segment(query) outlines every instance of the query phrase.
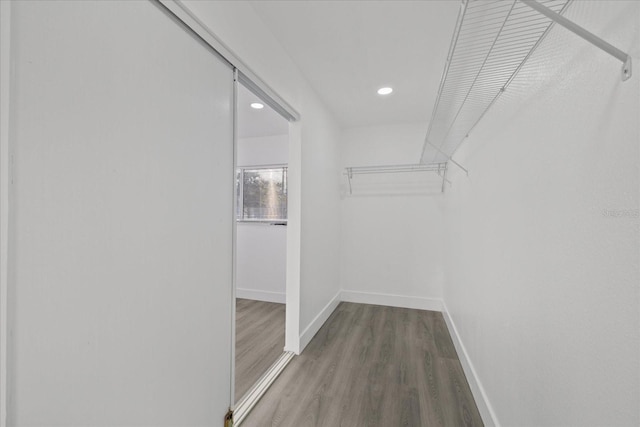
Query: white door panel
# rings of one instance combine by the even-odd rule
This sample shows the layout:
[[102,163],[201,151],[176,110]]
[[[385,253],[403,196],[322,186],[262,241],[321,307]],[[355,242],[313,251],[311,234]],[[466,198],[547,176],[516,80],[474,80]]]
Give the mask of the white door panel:
[[10,296],[9,425],[74,425],[93,426],[144,425],[219,426],[230,402],[233,161],[233,70],[149,1],[27,1],[13,3],[12,38],[14,57],[12,139],[14,155],[12,269]]

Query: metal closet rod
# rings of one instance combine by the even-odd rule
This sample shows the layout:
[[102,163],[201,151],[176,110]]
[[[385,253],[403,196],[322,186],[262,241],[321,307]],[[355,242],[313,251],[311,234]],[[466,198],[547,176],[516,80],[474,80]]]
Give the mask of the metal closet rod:
[[431,163],[429,164],[411,164],[389,165],[370,166],[352,167],[346,167],[345,174],[364,174],[387,173],[415,172],[430,171],[437,171],[442,170],[446,167],[446,163]]
[[374,166],[346,167],[344,173],[348,178],[349,190],[349,194],[352,194],[352,185],[351,180],[353,175],[362,174],[373,174],[396,173],[425,172],[435,172],[442,177],[442,192],[444,192],[445,186],[445,182],[451,182],[446,178],[447,166],[447,162],[438,162],[440,163],[414,164],[380,165]]
[[631,77],[632,69],[632,61],[631,56],[612,45],[594,34],[588,31],[561,15],[553,11],[534,0],[518,0],[540,13],[577,35],[613,56],[623,63],[622,74],[622,80],[625,81]]

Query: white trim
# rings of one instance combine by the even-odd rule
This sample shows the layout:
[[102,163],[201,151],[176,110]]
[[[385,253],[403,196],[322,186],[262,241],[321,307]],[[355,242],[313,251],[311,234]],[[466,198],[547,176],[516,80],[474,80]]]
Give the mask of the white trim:
[[434,311],[442,311],[443,307],[443,301],[439,298],[430,298],[390,294],[370,292],[366,292],[343,290],[341,294],[341,300],[347,302],[378,305],[396,307],[415,309]]
[[238,79],[244,86],[260,98],[277,112],[290,121],[298,121],[300,118],[300,114],[252,71],[235,53],[218,38],[212,30],[208,27],[189,9],[180,0],[152,0],[162,6],[173,15],[222,57],[239,71]]
[[300,353],[300,316],[301,260],[301,205],[302,193],[301,189],[302,177],[301,171],[302,159],[302,135],[301,131],[302,123],[298,122],[289,122],[288,141],[289,160],[288,171],[288,195],[287,200],[288,220],[286,229],[286,286],[285,351],[293,351],[296,355]]
[[337,307],[341,301],[341,291],[338,291],[334,297],[331,300],[310,323],[300,335],[300,351],[301,353],[319,330],[325,323]]
[[[288,167],[288,163],[279,163],[277,164],[260,164],[238,165],[237,164],[236,169],[252,169],[250,170],[259,169],[273,169],[286,168]],[[276,136],[280,136],[282,135],[278,135]],[[244,138],[247,139],[249,138]]]
[[500,424],[483,386],[477,374],[452,318],[443,300],[443,315],[463,369],[475,401],[485,426],[490,427],[500,427]]
[[236,298],[246,299],[269,302],[285,304],[286,302],[286,293],[282,292],[276,292],[266,291],[251,289],[246,289],[236,288]]
[[9,224],[8,220],[9,210],[9,181],[10,177],[9,164],[9,141],[11,70],[11,9],[12,3],[8,1],[0,1],[0,120],[0,265],[0,427],[7,427],[7,408],[8,404],[7,385],[7,363],[8,305],[7,301],[8,293],[8,238]]
[[251,219],[241,219],[243,220],[236,219],[236,223],[239,225],[247,225],[270,226],[286,226],[287,222],[287,219],[277,220]]
[[244,419],[250,412],[251,410],[293,358],[295,356],[293,352],[284,352],[280,357],[258,381],[248,393],[243,396],[236,406],[233,416],[234,420],[234,426],[239,426]]
[[236,287],[237,279],[237,237],[236,208],[237,199],[236,196],[236,188],[237,182],[235,176],[236,172],[238,137],[238,74],[238,70],[234,68],[233,77],[233,142],[233,160],[233,170],[232,213],[232,268],[231,299],[230,303],[231,309],[231,325],[230,348],[231,357],[230,362],[230,371],[231,375],[230,382],[230,394],[229,399],[230,405],[230,409],[233,409],[235,405],[235,372],[236,368],[235,364],[236,346],[236,303],[237,291]]

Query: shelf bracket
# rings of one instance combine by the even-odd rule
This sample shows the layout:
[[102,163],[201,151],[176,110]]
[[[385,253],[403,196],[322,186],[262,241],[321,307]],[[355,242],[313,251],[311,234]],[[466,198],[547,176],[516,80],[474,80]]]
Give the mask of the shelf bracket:
[[445,188],[445,184],[447,183],[451,185],[452,184],[450,180],[446,178],[446,173],[448,168],[448,164],[446,163],[442,163],[443,167],[439,166],[437,172],[438,176],[442,177],[442,192],[444,193]]
[[457,162],[450,156],[439,148],[433,144],[428,140],[425,140],[426,143],[430,145],[440,153],[444,155],[447,159],[447,161],[450,161],[457,166],[466,173],[467,177],[469,174],[468,170]]
[[613,56],[623,63],[622,72],[622,81],[626,81],[631,77],[632,71],[632,61],[631,56],[624,52],[597,36],[559,14],[540,4],[534,0],[519,0],[523,3],[540,13],[577,35]]
[[442,183],[442,193],[446,192],[445,191],[445,185],[448,181],[450,184],[450,181],[446,178],[447,170],[448,169],[446,163],[444,169],[442,176],[443,180]]

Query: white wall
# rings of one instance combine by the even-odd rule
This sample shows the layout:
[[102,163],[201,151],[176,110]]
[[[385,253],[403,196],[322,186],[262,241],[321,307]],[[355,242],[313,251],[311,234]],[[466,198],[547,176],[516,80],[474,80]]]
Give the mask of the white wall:
[[[311,335],[322,325],[321,320],[333,305],[329,304],[339,292],[339,251],[334,250],[339,244],[340,220],[338,127],[334,119],[284,50],[257,15],[248,2],[241,1],[227,2],[204,2],[188,0],[183,3],[190,9],[243,61],[301,114],[303,120],[290,126],[289,167],[289,220],[287,228],[287,348],[298,352],[301,331],[306,331],[306,336]],[[294,324],[289,324],[290,319],[300,319]]]
[[[276,135],[274,136],[269,136],[245,138],[238,139],[237,144],[237,166],[242,167],[273,165],[284,165],[288,164],[288,143],[289,145],[288,135]],[[240,120],[245,119],[241,117]]]
[[[282,303],[286,302],[286,259],[287,227],[268,223],[238,222],[236,237],[236,297]],[[288,135],[278,135],[279,136],[258,137],[239,139],[237,145],[237,160],[238,166],[286,165],[288,161]]]
[[[471,170],[469,178],[452,170],[453,187],[447,191],[445,212],[447,245],[445,301],[499,422],[505,426],[637,426],[640,422],[638,404],[640,400],[639,271],[639,161],[640,72],[624,83],[620,81],[620,62],[557,26],[495,107],[486,115],[455,157]],[[640,3],[633,1],[574,2],[566,16],[639,59]],[[609,211],[627,216],[609,216]]]
[[273,225],[266,223],[239,222],[237,227],[236,240],[236,297],[264,301],[282,303],[286,303],[286,226]]
[[317,101],[305,103],[305,113],[310,120],[302,122],[301,134],[302,138],[302,214],[300,324],[305,343],[324,322],[325,316],[337,306],[340,288],[339,279],[340,254],[338,249],[340,242],[340,183],[339,152],[340,132],[326,108]]
[[[422,308],[439,308],[439,303],[433,304],[433,299],[442,299],[443,267],[443,210],[444,196],[441,190],[442,180],[433,171],[407,174],[355,175],[352,180],[352,194],[349,194],[347,179],[343,176],[343,188],[341,236],[341,283],[345,298],[356,301],[383,302],[391,305],[413,303]],[[342,134],[342,167],[398,164],[414,164],[418,162],[426,128],[425,124],[403,124],[405,125],[364,127],[345,130]]]

